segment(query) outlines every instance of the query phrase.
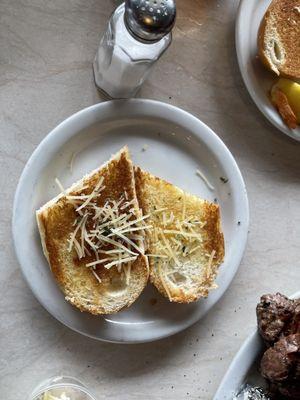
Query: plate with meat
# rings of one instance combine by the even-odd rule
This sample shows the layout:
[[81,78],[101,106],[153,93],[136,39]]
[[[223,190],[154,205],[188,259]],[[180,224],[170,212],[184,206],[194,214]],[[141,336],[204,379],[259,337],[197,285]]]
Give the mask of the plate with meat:
[[300,398],[300,291],[289,298],[279,293],[263,295],[256,308],[258,327],[246,340],[235,357],[223,379],[213,400],[262,400],[285,399],[295,400]]

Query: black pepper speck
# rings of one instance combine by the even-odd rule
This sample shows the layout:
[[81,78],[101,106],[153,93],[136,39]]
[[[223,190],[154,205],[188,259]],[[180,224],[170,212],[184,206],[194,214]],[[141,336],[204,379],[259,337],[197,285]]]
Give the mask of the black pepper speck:
[[220,177],[220,179],[224,184],[228,182],[228,178]]

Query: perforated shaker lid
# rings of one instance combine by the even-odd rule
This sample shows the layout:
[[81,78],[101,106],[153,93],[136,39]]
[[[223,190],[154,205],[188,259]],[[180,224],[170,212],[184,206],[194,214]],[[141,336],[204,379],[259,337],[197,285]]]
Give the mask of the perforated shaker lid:
[[176,14],[176,5],[174,0],[125,0],[125,22],[127,27],[136,38],[145,41],[157,41],[170,32],[174,25]]

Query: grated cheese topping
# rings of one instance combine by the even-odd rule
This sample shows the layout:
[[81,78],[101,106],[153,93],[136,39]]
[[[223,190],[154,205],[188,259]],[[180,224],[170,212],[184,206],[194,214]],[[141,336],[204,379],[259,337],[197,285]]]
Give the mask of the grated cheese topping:
[[56,176],[55,180],[55,184],[56,183],[60,191],[65,194],[65,190],[62,184],[58,178]]
[[86,267],[91,269],[91,271],[100,284],[102,280],[97,272],[97,267],[102,266],[107,269],[115,267],[121,272],[123,272],[128,285],[130,280],[132,263],[137,259],[140,254],[144,254],[144,247],[143,243],[144,237],[142,234],[146,229],[152,229],[152,225],[148,225],[144,222],[150,215],[138,216],[135,206],[135,200],[129,200],[126,192],[117,200],[107,199],[102,207],[98,204],[101,193],[105,188],[103,182],[105,178],[101,177],[93,189],[89,194],[83,192],[75,195],[66,193],[60,183],[60,189],[65,195],[66,200],[73,205],[76,215],[73,225],[74,229],[68,240],[68,251],[71,252],[74,250],[79,260],[84,259],[92,254],[94,259],[87,258]]
[[159,276],[163,286],[166,292],[170,302],[172,302],[172,298],[171,294],[170,289],[167,283],[161,267],[161,265],[159,265],[158,268]]
[[95,277],[100,284],[102,282],[101,279],[96,272],[92,269],[92,272]]
[[71,155],[70,161],[69,162],[69,166],[70,172],[72,175],[73,171],[73,167],[75,159],[78,153],[79,152],[73,152]]
[[[100,284],[101,279],[97,272],[97,268],[102,267],[109,269],[115,266],[118,271],[123,273],[127,284],[130,282],[132,264],[140,254],[144,254],[144,232],[149,230],[154,250],[152,254],[145,254],[150,258],[162,260],[157,266],[164,269],[159,271],[159,277],[171,301],[170,290],[165,274],[166,268],[171,261],[180,268],[185,258],[190,256],[202,247],[203,239],[199,230],[207,223],[194,216],[187,216],[187,203],[185,194],[177,199],[182,203],[182,211],[176,216],[166,208],[154,209],[150,214],[143,216],[138,215],[135,206],[135,200],[129,200],[126,190],[117,200],[107,199],[99,205],[99,199],[105,187],[103,183],[104,179],[101,177],[90,194],[82,191],[88,187],[83,186],[81,193],[75,195],[66,193],[62,185],[59,185],[66,198],[74,207],[76,215],[73,225],[74,229],[68,240],[68,251],[75,251],[79,260],[87,258],[86,264]],[[207,255],[209,258],[205,273],[209,276],[215,253]],[[147,224],[147,219],[155,215],[155,225]]]
[[208,263],[206,269],[206,276],[208,279],[211,273],[211,270],[212,264],[216,251],[214,250],[213,250],[210,255],[209,258]]
[[214,191],[215,189],[213,185],[212,185],[208,179],[204,174],[205,173],[201,172],[198,168],[196,171],[196,175],[198,175],[204,182],[211,191]]
[[[179,271],[187,257],[195,256],[196,252],[203,247],[203,238],[200,230],[205,226],[206,222],[202,220],[197,216],[190,215],[188,211],[188,202],[186,196],[182,196],[177,199],[181,202],[181,212],[176,212],[176,218],[173,212],[162,208],[158,210],[155,209],[151,214],[155,219],[155,225],[150,231],[151,233],[152,253],[147,255],[157,270],[158,275],[162,285],[171,302],[172,300],[172,284],[168,278],[167,272],[168,272],[170,263],[177,265]],[[204,274],[210,275],[215,251],[208,255],[208,262],[204,269]]]

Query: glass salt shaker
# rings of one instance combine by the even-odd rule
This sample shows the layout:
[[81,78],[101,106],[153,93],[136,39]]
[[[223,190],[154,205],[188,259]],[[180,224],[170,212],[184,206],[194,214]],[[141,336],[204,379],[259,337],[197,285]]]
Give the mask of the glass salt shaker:
[[96,86],[109,97],[114,98],[127,98],[135,96],[137,92],[145,80],[153,65],[170,45],[172,38],[171,30],[175,22],[176,10],[175,0],[127,0],[115,10],[110,19],[107,30],[101,40],[93,65],[94,75]]

